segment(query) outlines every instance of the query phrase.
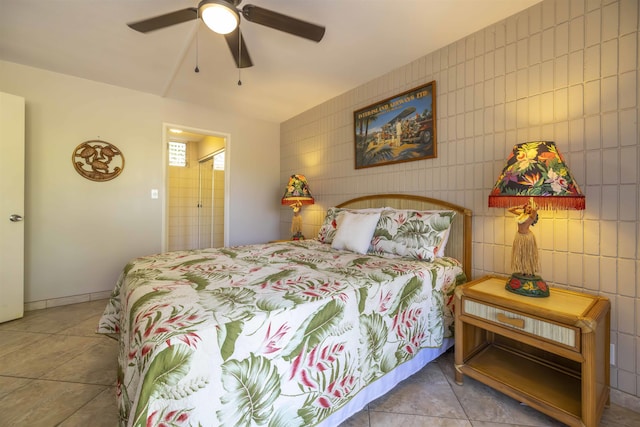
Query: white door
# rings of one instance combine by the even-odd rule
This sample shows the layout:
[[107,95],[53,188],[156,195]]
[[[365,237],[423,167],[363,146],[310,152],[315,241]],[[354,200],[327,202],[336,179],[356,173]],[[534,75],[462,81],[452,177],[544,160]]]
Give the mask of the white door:
[[24,213],[24,171],[25,103],[24,98],[0,92],[0,323],[22,317],[24,306],[24,224],[22,220]]

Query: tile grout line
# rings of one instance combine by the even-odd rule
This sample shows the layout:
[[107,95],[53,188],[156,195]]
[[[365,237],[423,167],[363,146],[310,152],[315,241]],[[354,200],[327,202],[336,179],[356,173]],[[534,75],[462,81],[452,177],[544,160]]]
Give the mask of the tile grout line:
[[96,394],[89,400],[82,405],[81,405],[73,412],[67,417],[56,424],[56,427],[61,425],[65,422],[70,419],[76,414],[91,403],[92,402],[100,395],[110,387],[106,387],[102,390],[101,390]]

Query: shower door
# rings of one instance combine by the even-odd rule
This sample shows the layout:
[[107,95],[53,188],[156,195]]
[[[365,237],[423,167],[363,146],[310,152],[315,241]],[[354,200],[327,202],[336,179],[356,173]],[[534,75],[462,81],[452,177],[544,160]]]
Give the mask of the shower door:
[[198,248],[220,247],[224,246],[224,209],[225,173],[224,169],[225,161],[225,150],[220,150],[207,156],[199,161],[199,185],[198,208]]
[[197,247],[201,249],[213,247],[213,200],[213,165],[214,161],[213,156],[207,156],[199,161],[199,179],[198,212],[198,238]]

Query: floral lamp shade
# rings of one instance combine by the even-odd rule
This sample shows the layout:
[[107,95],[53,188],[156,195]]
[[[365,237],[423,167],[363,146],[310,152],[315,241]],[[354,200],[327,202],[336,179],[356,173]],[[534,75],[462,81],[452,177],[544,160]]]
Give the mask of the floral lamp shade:
[[534,141],[515,145],[489,196],[488,207],[497,207],[508,208],[509,212],[516,215],[517,231],[512,248],[511,267],[513,271],[505,286],[507,290],[523,296],[536,297],[548,297],[550,293],[547,284],[537,273],[539,266],[538,250],[535,237],[529,228],[536,224],[538,219],[538,209],[568,209],[585,210],[585,197],[576,183],[567,165],[553,141]]
[[311,194],[307,180],[305,176],[300,174],[295,174],[290,176],[289,180],[287,185],[281,202],[283,205],[300,204],[314,204],[314,199]]
[[314,199],[311,194],[307,180],[305,176],[300,174],[295,174],[290,176],[283,196],[280,202],[284,205],[289,205],[293,210],[294,214],[291,227],[292,239],[295,240],[300,240],[304,239],[302,232],[302,220],[300,212],[302,204],[314,204]]
[[563,157],[559,152],[554,142],[548,141],[524,142],[515,146],[489,196],[489,207],[500,207],[507,208],[524,204],[532,198],[536,205],[542,209],[574,209],[581,210],[585,209],[585,197],[576,183]]

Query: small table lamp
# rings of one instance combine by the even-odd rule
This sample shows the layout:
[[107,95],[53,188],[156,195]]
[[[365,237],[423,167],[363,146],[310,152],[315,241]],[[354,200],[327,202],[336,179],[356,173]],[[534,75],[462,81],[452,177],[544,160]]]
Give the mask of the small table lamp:
[[537,222],[537,209],[568,209],[585,210],[585,197],[575,182],[568,167],[553,141],[536,141],[516,144],[489,196],[488,206],[508,208],[510,212],[517,216],[518,228],[512,250],[511,268],[513,272],[505,287],[509,291],[522,295],[534,297],[549,297],[549,290],[547,284],[537,273],[539,266],[538,250],[534,236],[529,228]]
[[291,227],[292,240],[300,240],[304,239],[302,232],[302,220],[300,212],[302,205],[307,204],[314,204],[314,199],[311,195],[307,181],[305,176],[300,174],[290,175],[288,183],[281,201],[283,205],[289,205],[293,210],[294,214]]

